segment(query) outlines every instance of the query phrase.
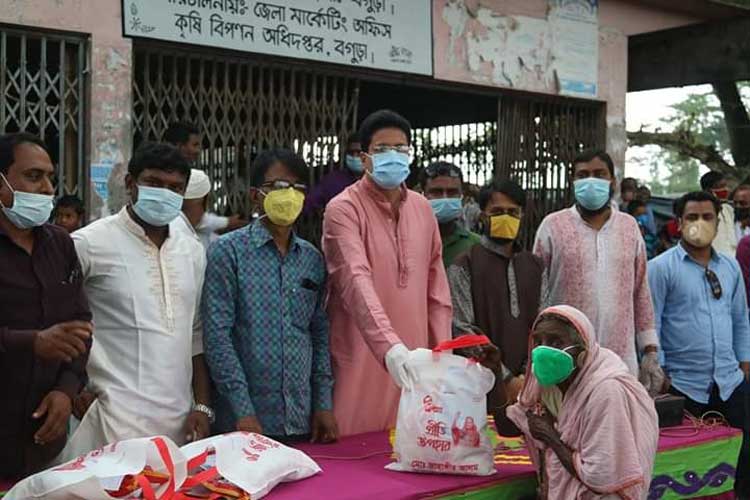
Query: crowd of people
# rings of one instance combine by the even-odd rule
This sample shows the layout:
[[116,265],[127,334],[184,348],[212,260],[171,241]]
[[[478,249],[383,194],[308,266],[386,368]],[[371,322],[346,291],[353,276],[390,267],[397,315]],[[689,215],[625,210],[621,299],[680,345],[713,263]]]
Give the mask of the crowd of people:
[[[410,350],[434,346],[455,336],[481,332],[491,338],[491,346],[465,352],[493,370],[498,380],[487,404],[503,431],[525,433],[545,498],[645,497],[659,437],[653,399],[666,392],[682,396],[694,416],[717,410],[733,426],[745,431],[735,487],[742,498],[749,496],[748,472],[750,373],[750,327],[746,288],[750,254],[750,227],[750,186],[735,189],[733,209],[724,178],[704,177],[704,190],[683,195],[675,205],[677,243],[649,261],[660,238],[646,192],[626,179],[616,200],[615,164],[605,151],[584,152],[574,160],[570,174],[576,203],[543,219],[530,252],[516,243],[527,208],[527,192],[512,179],[493,179],[473,198],[457,165],[433,162],[420,172],[420,194],[407,188],[412,151],[410,122],[395,112],[380,110],[368,116],[347,143],[341,166],[310,190],[308,166],[300,156],[284,148],[259,152],[252,165],[248,195],[259,217],[251,221],[209,213],[211,181],[195,164],[200,152],[200,133],[186,124],[175,124],[161,143],[143,143],[129,160],[126,184],[129,202],[117,213],[82,227],[83,205],[67,196],[53,208],[54,167],[43,142],[27,134],[0,135],[0,370],[5,381],[0,390],[0,477],[17,478],[118,440],[161,434],[181,443],[232,430],[258,432],[284,442],[331,442],[342,436],[393,428],[401,389],[417,376],[406,364]],[[315,245],[296,234],[295,223],[305,211],[323,215],[323,239]]]

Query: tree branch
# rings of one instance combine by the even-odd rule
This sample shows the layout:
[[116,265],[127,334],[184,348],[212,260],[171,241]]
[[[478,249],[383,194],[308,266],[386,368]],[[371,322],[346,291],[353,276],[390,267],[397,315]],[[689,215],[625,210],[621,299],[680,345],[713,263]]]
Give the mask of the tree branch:
[[656,145],[687,157],[693,158],[704,164],[712,170],[720,172],[738,181],[742,177],[738,168],[724,160],[720,153],[712,146],[699,143],[691,132],[679,129],[673,132],[666,133],[662,132],[648,132],[642,131],[626,133],[630,146],[637,146]]
[[716,82],[712,83],[713,90],[720,102],[724,116],[729,138],[730,147],[733,159],[736,165],[742,167],[750,166],[750,118],[743,102],[736,83],[731,81],[727,82]]

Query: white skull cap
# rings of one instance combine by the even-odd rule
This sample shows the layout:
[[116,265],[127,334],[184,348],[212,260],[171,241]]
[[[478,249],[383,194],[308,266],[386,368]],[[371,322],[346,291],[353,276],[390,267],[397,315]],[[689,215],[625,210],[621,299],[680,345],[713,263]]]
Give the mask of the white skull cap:
[[206,173],[201,170],[193,169],[191,171],[189,182],[183,199],[199,199],[208,195],[211,190],[210,180]]

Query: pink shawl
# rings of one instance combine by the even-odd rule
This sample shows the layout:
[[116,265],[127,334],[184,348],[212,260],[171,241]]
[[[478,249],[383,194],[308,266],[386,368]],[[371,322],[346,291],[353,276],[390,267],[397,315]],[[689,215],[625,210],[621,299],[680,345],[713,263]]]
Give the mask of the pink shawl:
[[528,428],[526,412],[540,404],[541,389],[529,366],[524,387],[517,403],[506,410],[509,417],[525,434],[533,461],[539,468],[541,452],[543,454],[550,499],[569,499],[598,498],[609,495],[630,500],[647,498],[658,441],[658,419],[653,402],[646,391],[616,354],[598,345],[592,324],[584,314],[571,306],[555,306],[545,310],[539,315],[552,314],[566,318],[579,333],[587,348],[587,352],[577,375],[564,397],[556,426],[564,443],[573,450],[573,456],[577,477],[571,476],[563,466],[553,451],[531,437]]

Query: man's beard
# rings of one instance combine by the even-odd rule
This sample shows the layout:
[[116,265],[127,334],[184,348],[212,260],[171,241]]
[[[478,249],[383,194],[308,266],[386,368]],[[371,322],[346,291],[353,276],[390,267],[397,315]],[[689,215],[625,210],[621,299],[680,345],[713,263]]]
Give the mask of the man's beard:
[[599,215],[603,213],[610,208],[611,197],[602,207],[596,210],[591,210],[587,209],[580,205],[578,207],[581,213],[586,216],[594,216]]

